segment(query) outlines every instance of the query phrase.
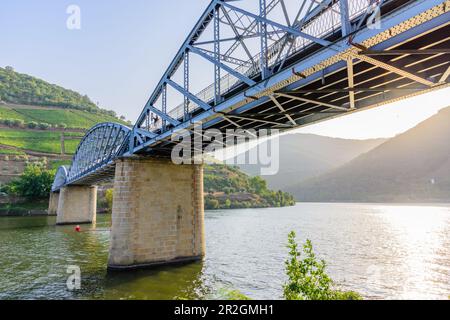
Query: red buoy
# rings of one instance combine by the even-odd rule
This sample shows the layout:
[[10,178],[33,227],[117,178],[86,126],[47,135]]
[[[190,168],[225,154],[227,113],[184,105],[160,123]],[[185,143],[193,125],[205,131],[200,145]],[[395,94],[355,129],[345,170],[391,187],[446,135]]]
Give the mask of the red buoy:
[[78,224],[75,228],[76,233],[77,232],[80,232],[81,230],[80,226]]

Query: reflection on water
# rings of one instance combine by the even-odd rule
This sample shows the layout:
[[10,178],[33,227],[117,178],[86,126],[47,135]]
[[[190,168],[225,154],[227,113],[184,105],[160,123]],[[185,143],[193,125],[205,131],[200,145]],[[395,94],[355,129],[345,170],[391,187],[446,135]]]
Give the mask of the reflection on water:
[[[311,238],[319,256],[328,262],[331,275],[343,288],[360,292],[366,297],[375,299],[432,298],[446,299],[450,294],[450,206],[417,206],[350,204],[300,204],[291,208],[257,209],[216,211],[206,213],[207,255],[204,261],[187,265],[121,273],[106,273],[109,238],[110,216],[99,216],[95,226],[86,226],[83,233],[76,233],[71,226],[54,227],[55,217],[34,217],[0,218],[0,299],[22,298],[27,299],[166,299],[183,298],[196,299],[220,297],[223,288],[238,289],[253,298],[281,298],[284,280],[284,262],[287,252],[285,245],[288,232],[295,229],[301,241]],[[77,292],[69,292],[66,287],[67,274],[65,269],[70,265],[79,265],[82,273],[82,289]]]

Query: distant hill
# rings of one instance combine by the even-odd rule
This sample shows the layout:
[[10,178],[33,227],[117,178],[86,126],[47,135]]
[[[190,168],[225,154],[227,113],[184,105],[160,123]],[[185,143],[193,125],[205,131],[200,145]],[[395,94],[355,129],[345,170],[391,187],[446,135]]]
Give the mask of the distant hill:
[[114,112],[100,109],[86,96],[25,74],[16,73],[10,66],[6,68],[0,68],[0,155],[9,158],[28,155],[41,157],[47,155],[56,158],[60,155],[65,159],[69,155],[74,153],[79,142],[87,130],[99,123],[106,122],[128,123],[116,117]]
[[285,192],[270,190],[267,186],[267,182],[260,177],[250,177],[246,174],[242,172],[236,167],[217,164],[205,165],[204,175],[205,209],[250,208],[255,208],[278,207],[291,206],[295,204],[294,198],[289,194]]
[[100,109],[85,95],[84,96],[74,91],[49,83],[45,81],[28,75],[15,72],[11,66],[4,68],[0,68],[0,101],[8,103],[29,105],[42,106],[49,106],[60,107],[79,110],[85,110],[94,113],[103,113],[112,116],[116,116],[114,112]]
[[388,141],[371,151],[362,155],[332,172],[287,188],[299,201],[344,202],[450,202],[450,108],[447,108],[410,130]]
[[[327,137],[309,134],[289,134],[280,137],[280,166],[278,174],[271,176],[262,176],[268,183],[269,187],[276,189],[285,190],[290,186],[330,171],[344,164],[362,154],[376,147],[386,141],[385,139],[361,140],[350,140]],[[242,171],[254,176],[260,174],[260,165],[239,165]]]

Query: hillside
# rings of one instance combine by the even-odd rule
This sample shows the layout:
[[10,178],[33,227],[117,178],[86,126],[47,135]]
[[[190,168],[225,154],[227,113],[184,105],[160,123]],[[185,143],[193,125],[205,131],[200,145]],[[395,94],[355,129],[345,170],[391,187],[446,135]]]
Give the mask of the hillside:
[[205,166],[204,175],[205,209],[210,209],[247,208],[254,207],[275,207],[290,206],[295,204],[293,197],[291,195],[281,191],[275,191],[268,189],[266,181],[259,177],[250,177],[235,167],[216,164]]
[[35,106],[16,105],[8,103],[0,104],[0,120],[5,125],[9,124],[4,122],[7,121],[10,123],[16,122],[25,126],[31,123],[35,123],[37,125],[44,123],[54,128],[83,129],[88,129],[101,122],[116,122],[125,123],[125,122],[111,115],[102,113],[92,113],[84,110],[55,108]]
[[115,116],[114,112],[99,109],[87,96],[83,96],[75,91],[69,90],[28,75],[15,72],[11,66],[4,68],[0,68],[0,101],[8,103],[29,105],[62,107],[71,109],[84,110],[91,112],[106,113]]
[[309,201],[392,202],[450,202],[450,108],[447,108],[408,131],[390,140],[371,151],[357,158],[332,172],[291,187],[286,189],[294,194],[297,200]]
[[[126,123],[116,117],[114,112],[100,109],[86,96],[28,75],[15,72],[10,66],[6,68],[0,68],[0,155],[12,156],[16,159],[26,155],[42,157],[47,156],[54,158],[60,156],[65,159],[67,155],[71,155],[75,153],[77,145],[87,130],[100,122],[113,122]],[[17,166],[13,171],[20,171]]]
[[[362,154],[376,147],[385,141],[384,139],[362,140],[350,140],[319,136],[310,134],[288,134],[280,137],[280,164],[278,174],[271,176],[263,176],[271,188],[284,190],[291,185],[304,181],[310,178],[330,171],[344,164]],[[243,171],[253,176],[261,174],[259,165],[238,165]]]
[[113,122],[126,123],[116,117],[114,112],[100,109],[86,96],[82,96],[78,93],[27,75],[17,73],[11,67],[0,68],[0,184],[7,183],[20,176],[27,164],[37,162],[46,162],[49,168],[55,168],[62,164],[68,164],[86,130],[101,122]]

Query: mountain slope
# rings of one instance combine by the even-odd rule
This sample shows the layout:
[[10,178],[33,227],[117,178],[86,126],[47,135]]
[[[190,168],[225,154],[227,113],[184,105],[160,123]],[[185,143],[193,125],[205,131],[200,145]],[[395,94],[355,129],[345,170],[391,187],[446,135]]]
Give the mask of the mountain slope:
[[108,114],[115,117],[115,112],[99,109],[85,94],[84,96],[74,91],[66,89],[37,78],[28,75],[15,72],[11,66],[4,68],[0,68],[0,101],[17,104],[60,107]]
[[290,194],[279,191],[274,191],[269,189],[265,180],[259,177],[250,177],[235,167],[217,164],[205,166],[204,175],[205,208],[210,209],[245,208],[255,208],[278,207],[291,206],[295,204],[294,198]]
[[[276,175],[270,176],[264,176],[271,188],[284,190],[290,186],[306,180],[310,178],[327,172],[336,168],[383,143],[385,139],[361,140],[350,140],[319,136],[308,134],[288,134],[280,137],[280,153],[279,157],[280,161],[279,171]],[[260,165],[238,165],[243,171],[251,175],[260,175]]]
[[73,154],[79,142],[87,130],[99,123],[106,122],[115,122],[127,124],[124,120],[118,119],[113,111],[101,110],[88,97],[37,78],[15,72],[12,67],[0,68],[0,155],[26,155],[37,156],[48,155],[54,158],[60,154],[64,160],[68,154]]
[[285,190],[294,194],[299,201],[350,201],[373,202],[450,202],[450,108],[447,108],[410,130],[390,140],[378,147],[332,172],[293,186]]

